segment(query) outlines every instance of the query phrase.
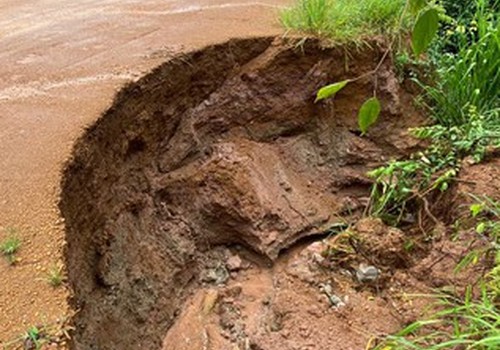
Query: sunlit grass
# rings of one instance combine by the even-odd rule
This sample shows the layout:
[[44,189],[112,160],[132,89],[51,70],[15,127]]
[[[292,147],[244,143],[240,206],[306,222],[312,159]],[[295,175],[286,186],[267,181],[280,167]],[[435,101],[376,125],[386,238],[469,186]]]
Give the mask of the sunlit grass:
[[392,34],[399,26],[401,16],[406,0],[298,0],[292,7],[282,12],[281,21],[287,29],[303,33],[316,35],[329,38],[339,42],[354,41],[379,34]]

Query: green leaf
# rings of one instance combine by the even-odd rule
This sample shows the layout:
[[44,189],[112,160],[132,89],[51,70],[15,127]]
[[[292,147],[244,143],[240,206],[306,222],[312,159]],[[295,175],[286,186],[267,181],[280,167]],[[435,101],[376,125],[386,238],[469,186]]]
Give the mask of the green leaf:
[[316,99],[315,102],[317,102],[324,99],[335,96],[336,93],[346,86],[349,81],[350,80],[345,80],[340,82],[339,82],[322,87],[317,93]]
[[365,134],[370,126],[374,124],[377,120],[381,110],[381,106],[379,101],[376,97],[372,97],[364,102],[360,109],[358,116],[358,123],[362,134]]
[[483,234],[485,232],[486,228],[486,224],[483,222],[482,222],[478,224],[476,228],[476,232],[479,234]]
[[437,32],[439,25],[439,18],[438,11],[432,7],[420,15],[417,21],[413,30],[412,37],[412,44],[413,50],[416,56],[418,56],[425,51],[435,36]]
[[476,217],[477,216],[482,212],[484,208],[483,204],[479,203],[475,203],[477,204],[473,204],[470,206],[470,210],[472,217]]
[[450,187],[449,186],[447,182],[443,182],[440,186],[440,191],[443,192],[448,191],[446,190]]
[[413,14],[416,14],[427,5],[427,1],[425,0],[409,0],[410,9]]

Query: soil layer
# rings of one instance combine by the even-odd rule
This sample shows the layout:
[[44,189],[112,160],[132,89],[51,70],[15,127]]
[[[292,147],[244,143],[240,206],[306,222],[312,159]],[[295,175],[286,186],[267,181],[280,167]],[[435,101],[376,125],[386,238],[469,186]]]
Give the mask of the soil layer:
[[[164,336],[176,318],[184,301],[202,283],[224,281],[224,271],[212,266],[221,246],[237,246],[256,255],[260,263],[273,264],[285,250],[309,236],[323,235],[328,228],[354,215],[366,202],[370,181],[365,175],[368,170],[388,160],[408,153],[416,144],[406,133],[407,128],[423,121],[411,104],[411,97],[400,88],[390,59],[386,59],[375,74],[367,74],[376,68],[386,49],[384,42],[374,41],[363,47],[326,48],[314,40],[284,42],[270,37],[231,41],[177,57],[159,67],[136,83],[129,85],[118,94],[113,105],[79,141],[64,175],[60,207],[65,219],[67,234],[66,262],[74,294],[73,305],[77,311],[73,344],[76,349],[160,349]],[[367,136],[361,137],[358,131],[356,113],[363,101],[375,92],[381,101],[383,108],[380,120]],[[324,84],[364,75],[362,79],[352,82],[333,99],[322,103],[314,103],[315,91]],[[356,343],[348,342],[345,349],[356,348]],[[255,349],[276,348],[263,345]],[[380,314],[373,314],[375,323]],[[236,337],[235,342],[246,340]]]

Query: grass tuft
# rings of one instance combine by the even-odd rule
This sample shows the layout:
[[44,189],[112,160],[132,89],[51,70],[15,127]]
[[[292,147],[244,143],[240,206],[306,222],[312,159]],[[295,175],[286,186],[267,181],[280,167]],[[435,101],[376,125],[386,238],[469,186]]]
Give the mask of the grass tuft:
[[500,347],[500,314],[495,302],[495,298],[486,286],[482,286],[480,298],[474,299],[470,287],[462,300],[448,295],[440,295],[438,307],[442,309],[427,320],[419,320],[409,325],[395,335],[388,337],[387,341],[375,348],[375,350],[431,350],[446,349],[495,350]]
[[283,11],[281,15],[281,21],[285,28],[299,32],[329,38],[338,42],[357,41],[371,36],[380,34],[391,35],[400,30],[399,26],[406,0],[359,0],[355,1],[349,0],[297,0],[292,7]]
[[16,230],[11,228],[7,230],[9,235],[0,243],[0,250],[10,264],[13,265],[17,262],[16,255],[21,245],[21,240],[17,237]]
[[62,266],[59,266],[55,264],[49,270],[47,274],[47,281],[52,287],[56,288],[60,286],[61,286],[64,281],[64,275]]
[[485,126],[495,132],[498,138],[500,134],[500,28],[498,24],[498,13],[492,13],[487,10],[484,0],[476,0],[477,6],[477,13],[466,26],[460,25],[450,32],[450,39],[457,41],[457,52],[446,52],[435,58],[435,64],[438,68],[436,83],[431,86],[424,86],[431,113],[436,122],[446,127],[459,126],[468,123],[471,109],[483,116]]

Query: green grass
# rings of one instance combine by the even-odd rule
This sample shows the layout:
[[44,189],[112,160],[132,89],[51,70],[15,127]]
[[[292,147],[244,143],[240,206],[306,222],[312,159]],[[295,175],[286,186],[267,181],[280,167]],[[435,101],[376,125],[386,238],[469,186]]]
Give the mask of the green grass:
[[49,270],[47,273],[47,281],[52,287],[56,288],[60,286],[64,281],[63,267],[57,265],[53,265]]
[[16,258],[16,254],[21,246],[21,242],[19,238],[18,238],[14,229],[8,229],[8,235],[0,244],[0,250],[7,260],[11,265],[15,264],[17,260]]
[[484,242],[483,246],[471,251],[460,261],[455,270],[457,272],[472,264],[476,264],[481,261],[493,261],[494,265],[487,277],[487,284],[491,292],[498,298],[500,298],[500,202],[494,200],[487,196],[478,196],[470,195],[476,201],[470,208],[471,215],[474,219],[475,231],[480,241]]
[[438,68],[436,83],[430,86],[424,86],[429,104],[431,115],[436,122],[444,126],[459,126],[468,122],[471,108],[484,117],[484,123],[486,128],[496,132],[498,137],[500,129],[500,28],[498,24],[498,14],[488,11],[485,0],[477,0],[477,13],[467,25],[459,25],[450,34],[457,43],[458,53],[447,52],[435,58],[435,64]]
[[285,28],[302,33],[315,35],[332,39],[338,42],[355,41],[379,34],[391,35],[400,30],[400,20],[406,0],[298,0],[292,7],[283,11],[281,15],[281,21]]
[[442,309],[428,319],[414,322],[393,336],[389,336],[385,342],[374,349],[379,350],[426,350],[451,349],[484,350],[495,350],[500,348],[500,314],[496,304],[495,297],[486,286],[482,286],[480,298],[473,299],[470,288],[462,300],[448,295],[440,295],[440,302],[435,306]]
[[[430,140],[430,147],[413,155],[407,160],[393,162],[370,173],[376,182],[372,192],[370,210],[372,215],[381,217],[391,224],[397,224],[409,207],[425,204],[425,196],[432,191],[437,190],[446,191],[459,171],[462,159],[471,155],[476,162],[481,161],[490,149],[500,148],[500,28],[498,24],[498,12],[487,11],[484,0],[475,0],[477,11],[465,29],[457,28],[462,36],[457,47],[457,52],[436,52],[435,48],[431,58],[436,69],[434,82],[430,84],[420,83],[425,93],[422,98],[434,124],[412,130],[416,137]],[[448,38],[442,38],[437,49],[447,47],[441,43]],[[458,37],[454,34],[453,41]]]
[[479,296],[473,297],[473,287],[468,288],[463,299],[449,294],[442,294],[434,296],[438,301],[434,308],[440,310],[427,319],[417,321],[409,325],[395,335],[391,335],[374,350],[428,350],[451,349],[478,350],[495,350],[500,348],[500,312],[498,308],[500,296],[500,203],[485,196],[472,196],[476,202],[470,207],[471,216],[475,219],[475,231],[481,238],[484,246],[470,252],[457,266],[457,271],[483,260],[485,264],[492,260],[493,268],[483,277],[479,291]]

